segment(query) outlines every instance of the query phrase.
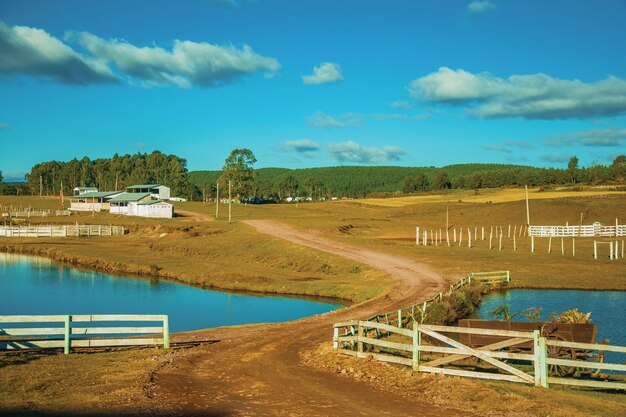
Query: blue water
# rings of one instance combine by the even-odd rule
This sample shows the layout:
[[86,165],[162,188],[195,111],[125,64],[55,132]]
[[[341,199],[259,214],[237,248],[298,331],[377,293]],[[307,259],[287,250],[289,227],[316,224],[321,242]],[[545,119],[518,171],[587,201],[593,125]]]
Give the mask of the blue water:
[[[542,307],[540,320],[548,321],[551,313],[556,312],[560,313],[576,308],[580,311],[586,313],[591,312],[591,323],[596,324],[598,328],[597,343],[607,339],[611,345],[626,346],[626,326],[624,320],[624,313],[626,309],[626,291],[553,290],[520,289],[513,289],[502,292],[492,293],[485,297],[481,306],[473,318],[478,318],[490,320],[495,320],[489,313],[501,304],[508,304],[512,313],[531,307]],[[620,363],[624,361],[626,355],[614,353],[607,353],[607,362]],[[512,320],[516,321],[527,321],[522,313]]]
[[339,308],[338,304],[294,298],[269,296],[232,294],[201,289],[181,284],[161,280],[153,281],[147,279],[120,277],[68,267],[45,258],[0,253],[0,315],[71,314],[169,314],[170,328],[173,332],[187,331],[219,326],[267,322],[283,322],[326,312]]

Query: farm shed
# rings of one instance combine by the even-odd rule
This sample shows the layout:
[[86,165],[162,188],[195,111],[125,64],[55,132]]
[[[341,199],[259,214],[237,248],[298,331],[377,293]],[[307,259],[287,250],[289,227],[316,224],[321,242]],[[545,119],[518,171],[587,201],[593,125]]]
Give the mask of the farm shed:
[[113,214],[137,215],[138,211],[137,206],[142,203],[151,201],[151,196],[149,192],[141,193],[130,193],[126,192],[118,195],[110,200],[110,212]]
[[172,218],[174,213],[174,209],[172,204],[159,200],[150,201],[141,203],[137,205],[137,215],[142,217],[157,218]]
[[129,193],[149,193],[154,199],[158,199],[167,200],[170,198],[170,188],[166,186],[159,184],[139,184],[126,187],[126,191]]
[[72,190],[74,191],[74,196],[82,195],[83,194],[87,193],[98,192],[98,188],[94,187],[76,187]]
[[110,206],[109,200],[121,194],[121,192],[115,191],[110,191],[108,192],[86,192],[79,195],[71,196],[70,199],[70,210],[77,211],[96,211],[109,210]]

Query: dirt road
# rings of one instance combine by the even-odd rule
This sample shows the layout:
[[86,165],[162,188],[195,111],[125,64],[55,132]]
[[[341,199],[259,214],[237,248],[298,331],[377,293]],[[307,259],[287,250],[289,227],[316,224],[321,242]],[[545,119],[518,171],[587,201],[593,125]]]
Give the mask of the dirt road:
[[185,415],[228,416],[322,416],[357,415],[363,416],[462,415],[458,410],[445,410],[420,402],[378,391],[370,385],[333,374],[314,370],[302,364],[299,355],[302,350],[314,348],[321,343],[331,343],[332,323],[341,320],[366,317],[426,298],[445,286],[444,279],[424,265],[403,258],[354,247],[292,228],[276,221],[255,220],[246,222],[259,231],[299,244],[356,260],[387,272],[395,281],[395,286],[387,296],[334,312],[287,323],[213,329],[195,333],[185,338],[214,339],[220,342],[195,348],[182,360],[158,373],[154,380],[156,387],[153,391],[155,411]]

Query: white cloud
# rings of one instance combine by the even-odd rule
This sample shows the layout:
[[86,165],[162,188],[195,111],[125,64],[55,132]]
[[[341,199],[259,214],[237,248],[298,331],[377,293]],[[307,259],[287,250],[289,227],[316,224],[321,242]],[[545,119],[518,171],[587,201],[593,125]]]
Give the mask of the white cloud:
[[1,123],[0,121],[0,131],[7,130],[11,127],[10,126],[8,123]]
[[411,104],[407,101],[393,101],[388,105],[393,109],[409,109],[411,108]]
[[341,69],[339,65],[334,63],[327,62],[318,67],[314,67],[312,75],[306,75],[302,76],[303,84],[321,84],[334,83],[343,80],[343,77]]
[[340,162],[369,163],[379,163],[398,160],[405,155],[405,151],[401,148],[396,146],[372,147],[364,147],[353,141],[346,141],[329,144],[328,149],[329,155]]
[[579,80],[565,80],[557,79],[545,74],[514,75],[505,80],[487,73],[474,74],[461,69],[455,70],[442,66],[438,71],[412,81],[407,89],[412,97],[436,103],[443,103],[465,107],[469,113],[479,117],[488,118],[517,117],[533,119],[593,118],[618,115],[626,112],[626,81],[617,77],[611,76],[603,80],[590,83],[585,83]]
[[520,141],[510,140],[500,144],[486,145],[481,147],[482,149],[492,151],[507,153],[509,154],[513,152],[513,148],[519,148],[529,150],[534,148],[533,144],[525,141]]
[[10,27],[0,21],[0,77],[26,76],[46,79],[66,84],[72,84],[83,85],[97,83],[118,83],[118,79],[107,65],[99,59],[82,55],[55,37],[40,29],[22,26]]
[[377,120],[403,120],[407,121],[414,120],[423,120],[428,119],[433,116],[429,114],[414,114],[392,113],[375,113],[370,115],[364,115],[367,117],[371,117]]
[[601,129],[575,132],[561,135],[552,136],[545,139],[544,144],[548,146],[557,147],[575,146],[600,147],[617,147],[626,144],[626,129],[614,128],[609,129]]
[[481,149],[492,151],[494,151],[506,153],[512,153],[512,150],[507,147],[503,145],[486,145],[481,147],[483,148]]
[[295,152],[307,157],[312,157],[314,152],[318,151],[320,149],[320,145],[312,140],[306,139],[299,139],[297,140],[290,140],[285,142],[282,147],[283,150],[289,152]]
[[119,39],[106,40],[86,32],[68,33],[67,37],[78,42],[93,55],[105,61],[114,63],[122,72],[143,82],[145,86],[177,85],[183,89],[195,84],[206,87],[226,84],[237,78],[257,72],[262,71],[272,74],[280,69],[280,64],[276,59],[262,56],[254,52],[250,46],[246,45],[239,49],[231,45],[222,46],[201,42],[175,40],[171,51],[156,46],[148,47],[139,47]]
[[549,155],[545,155],[541,156],[541,159],[547,162],[554,163],[564,163],[568,162],[571,157],[571,155],[563,154],[547,154]]
[[496,5],[493,2],[485,0],[486,1],[480,1],[476,0],[478,1],[473,1],[468,4],[467,8],[470,13],[482,13],[491,10],[496,9]]
[[319,111],[307,118],[310,127],[315,128],[339,128],[356,127],[361,125],[361,117],[352,113],[346,113],[336,117],[331,116],[323,112]]

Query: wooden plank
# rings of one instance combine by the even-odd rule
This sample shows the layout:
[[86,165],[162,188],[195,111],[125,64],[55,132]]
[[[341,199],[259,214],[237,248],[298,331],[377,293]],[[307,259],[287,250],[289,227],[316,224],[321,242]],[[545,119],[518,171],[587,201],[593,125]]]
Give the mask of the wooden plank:
[[412,358],[406,358],[384,354],[368,352],[358,352],[357,357],[361,358],[365,358],[372,357],[375,359],[380,361],[394,363],[408,366],[412,366]]
[[567,385],[584,387],[588,387],[606,389],[611,389],[626,390],[626,383],[615,382],[605,381],[598,381],[582,379],[564,378],[548,377],[547,379],[548,383],[553,384]]
[[358,337],[356,336],[339,336],[335,338],[333,338],[334,341],[343,342],[356,342]]
[[72,340],[72,348],[79,347],[106,347],[129,346],[155,345],[159,345],[163,344],[163,338],[138,338],[136,339],[100,339],[86,340],[84,339]]
[[163,315],[148,315],[126,314],[122,314],[120,315],[72,315],[72,322],[82,322],[105,321],[163,321]]
[[0,323],[10,323],[8,322],[17,323],[37,323],[58,322],[62,323],[65,319],[65,315],[6,315],[4,316],[0,316]]
[[18,336],[41,335],[59,335],[64,334],[64,328],[59,327],[57,328],[0,328],[0,337],[7,336]]
[[376,328],[381,330],[385,330],[390,332],[398,334],[412,337],[412,330],[406,329],[401,328],[381,323],[372,322],[368,321],[362,321],[358,323],[360,323],[362,327],[367,328]]
[[471,355],[491,364],[492,365],[529,382],[534,384],[534,377],[519,370],[509,365],[487,356],[484,352],[471,348],[462,344],[461,343],[433,331],[420,328],[420,331],[432,337],[442,341],[452,346],[460,349]]
[[358,320],[350,320],[350,321],[334,323],[333,326],[334,328],[343,327],[354,326],[358,325]]
[[64,344],[64,340],[56,340],[54,341],[14,341],[8,342],[0,341],[0,350],[15,350],[24,349],[47,348],[63,348]]
[[528,383],[528,381],[524,380],[513,375],[506,375],[491,373],[479,372],[445,368],[441,368],[419,365],[420,372],[427,372],[448,375],[493,380],[494,380],[523,383]]
[[444,333],[460,333],[484,335],[516,338],[533,339],[533,332],[524,332],[504,330],[458,327],[448,326],[428,325],[420,325],[418,330],[422,331],[422,329]]
[[[429,366],[439,366],[443,364],[451,363],[468,357],[473,355],[469,355],[464,351],[456,348],[442,347],[437,346],[421,345],[419,350],[425,352],[448,354],[452,354],[453,356],[444,357],[425,364]],[[526,354],[487,350],[483,353],[491,358],[509,359],[518,360],[533,361],[535,357],[531,354]]]
[[626,347],[622,346],[618,346],[599,344],[577,343],[579,342],[561,341],[547,338],[546,344],[550,346],[559,346],[576,348],[588,350],[596,350],[617,352],[626,353]]
[[99,334],[154,334],[163,332],[163,327],[100,327],[96,328],[72,328],[72,334],[82,335]]
[[618,371],[622,371],[626,372],[626,365],[620,364],[603,363],[597,362],[586,361],[572,360],[551,358],[547,358],[546,363],[550,365],[559,365],[569,367],[610,370]]
[[358,352],[350,350],[340,348],[336,350],[338,351],[336,352],[343,354],[356,357]]
[[412,352],[412,344],[408,344],[386,341],[372,338],[364,337],[359,337],[359,341],[365,343],[376,346],[384,347],[403,351]]

